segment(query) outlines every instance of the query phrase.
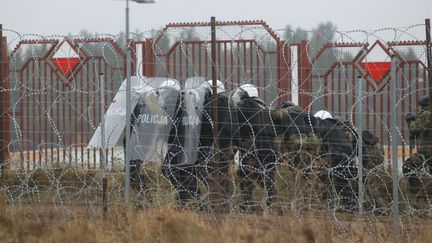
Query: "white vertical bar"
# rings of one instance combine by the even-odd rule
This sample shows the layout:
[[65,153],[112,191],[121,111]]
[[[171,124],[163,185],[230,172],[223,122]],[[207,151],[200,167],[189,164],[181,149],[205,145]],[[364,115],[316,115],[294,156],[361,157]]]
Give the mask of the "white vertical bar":
[[142,77],[143,75],[143,69],[142,71],[143,63],[142,53],[143,51],[143,44],[141,43],[137,43],[135,52],[136,54],[135,58],[136,62],[136,67],[135,71],[136,75]]
[[291,76],[292,74],[291,81],[291,94],[292,100],[291,100],[294,104],[299,105],[299,87],[298,68],[298,47],[296,46],[291,46],[290,50],[291,52]]

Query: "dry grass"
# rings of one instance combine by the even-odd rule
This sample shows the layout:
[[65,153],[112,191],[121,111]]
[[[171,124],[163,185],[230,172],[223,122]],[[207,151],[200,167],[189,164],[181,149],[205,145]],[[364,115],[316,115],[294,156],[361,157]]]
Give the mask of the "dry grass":
[[[12,216],[6,212],[7,206],[3,198],[0,202],[0,242],[121,242],[265,242],[393,242],[389,232],[392,224],[386,223],[376,223],[373,227],[377,230],[373,235],[370,230],[363,232],[359,231],[356,222],[345,222],[337,224],[330,219],[306,214],[299,218],[288,215],[281,216],[271,215],[267,216],[251,214],[223,214],[219,215],[190,211],[177,211],[170,207],[136,211],[130,210],[126,218],[123,209],[110,208],[109,216],[105,219],[97,214],[89,214],[77,209],[69,209],[75,212],[71,218],[65,218],[61,215],[54,213],[47,206],[45,213],[36,218],[29,218],[25,216],[28,209],[22,208],[19,213]],[[409,238],[409,242],[431,242],[432,238],[430,231],[431,226],[427,226],[424,221],[409,224],[417,228],[414,238]]]
[[[229,215],[217,217],[193,212],[179,212],[168,208],[130,214],[127,221],[123,215],[118,213],[111,214],[107,220],[80,216],[62,223],[57,221],[51,216],[38,221],[27,220],[22,218],[9,218],[3,213],[0,218],[0,242],[288,242],[318,242],[341,241],[345,239],[332,235],[332,229],[323,224],[307,222],[301,223],[285,218],[271,217],[264,218],[260,216],[246,215]],[[352,240],[357,238],[354,234]]]
[[[47,191],[47,195],[41,194],[37,198],[43,202],[36,203],[22,199],[21,203],[12,204],[0,193],[0,242],[167,242],[329,242],[393,242],[391,231],[391,216],[377,217],[373,215],[365,216],[364,230],[359,230],[355,214],[333,216],[321,211],[305,210],[299,215],[287,209],[282,217],[271,211],[269,215],[232,213],[228,214],[211,214],[204,212],[188,210],[180,211],[172,208],[173,203],[172,192],[167,183],[161,176],[157,167],[147,167],[146,172],[155,194],[159,197],[149,210],[129,210],[126,217],[119,198],[110,202],[108,218],[103,219],[100,204],[71,204],[59,202],[49,204],[47,198],[54,196],[52,191]],[[60,185],[56,188],[82,188],[87,187],[97,189],[75,198],[68,198],[69,202],[100,201],[94,193],[99,193],[100,174],[73,168],[59,168],[52,170],[39,170],[23,174],[8,171],[0,181],[0,187],[23,184],[40,186]],[[403,239],[412,242],[432,242],[432,225],[428,219],[403,218]],[[109,191],[113,193],[122,186],[123,178],[121,174],[110,175]],[[281,189],[281,197],[290,198],[292,188]],[[285,170],[281,169],[277,179],[293,177]],[[283,184],[292,185],[290,181],[283,181]],[[115,196],[123,196],[119,190]]]

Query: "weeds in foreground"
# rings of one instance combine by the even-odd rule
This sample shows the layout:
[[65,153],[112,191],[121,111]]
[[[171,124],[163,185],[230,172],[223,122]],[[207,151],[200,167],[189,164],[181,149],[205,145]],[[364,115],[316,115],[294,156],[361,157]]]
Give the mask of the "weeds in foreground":
[[[7,242],[204,242],[208,243],[213,242],[392,242],[391,234],[384,234],[391,230],[391,223],[374,223],[375,233],[366,227],[365,231],[360,231],[356,222],[350,221],[336,223],[328,218],[316,217],[312,214],[306,214],[301,217],[272,215],[265,216],[256,214],[214,214],[185,210],[179,211],[171,207],[159,208],[154,208],[147,210],[130,210],[126,217],[124,209],[112,209],[105,219],[99,214],[86,213],[78,209],[71,209],[72,217],[65,218],[63,214],[53,214],[49,207],[36,218],[29,218],[25,215],[32,210],[23,208],[12,216],[7,212],[7,205],[0,202],[0,242]],[[403,237],[412,242],[431,242],[432,236],[427,229],[428,225],[424,221],[408,224],[422,233]]]

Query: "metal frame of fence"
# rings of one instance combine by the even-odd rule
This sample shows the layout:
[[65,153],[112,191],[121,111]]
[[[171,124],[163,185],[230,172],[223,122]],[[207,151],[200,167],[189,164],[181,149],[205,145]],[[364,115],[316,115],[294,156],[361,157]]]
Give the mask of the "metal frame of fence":
[[[232,22],[216,22],[217,28],[241,26],[243,28],[263,31],[274,44],[271,48],[263,47],[259,40],[251,39],[219,37],[216,41],[218,78],[228,84],[228,91],[243,82],[251,82],[262,88],[260,92],[265,101],[277,104],[282,101],[291,99],[292,64],[291,56],[296,54],[298,71],[299,104],[306,110],[325,108],[355,121],[356,117],[354,113],[349,117],[349,105],[354,102],[346,96],[336,94],[343,88],[342,83],[349,83],[354,88],[357,76],[361,75],[367,80],[366,91],[370,96],[366,101],[366,109],[375,109],[373,117],[368,117],[371,122],[366,122],[366,128],[380,130],[379,138],[385,143],[389,145],[389,135],[377,127],[382,120],[386,126],[390,126],[388,115],[389,109],[389,97],[381,94],[373,95],[373,92],[388,88],[389,73],[378,83],[374,82],[359,64],[372,48],[379,46],[389,54],[396,54],[400,61],[398,75],[401,79],[400,88],[408,94],[399,107],[400,112],[415,111],[416,102],[421,94],[426,92],[427,87],[426,82],[420,84],[419,79],[426,80],[427,67],[424,62],[404,60],[395,48],[404,46],[425,48],[425,41],[392,42],[384,43],[379,40],[372,44],[368,43],[327,43],[312,57],[309,42],[305,40],[298,43],[289,43],[283,40],[263,21],[234,21]],[[72,144],[85,144],[86,138],[91,138],[88,132],[83,138],[73,138],[69,135],[83,134],[94,129],[100,121],[97,103],[97,85],[90,85],[99,72],[104,72],[107,80],[107,90],[105,100],[110,101],[125,74],[125,62],[113,68],[103,55],[93,55],[87,51],[84,45],[99,44],[107,45],[121,62],[125,57],[123,50],[112,38],[66,39],[60,40],[21,40],[11,53],[11,59],[25,46],[46,44],[51,46],[42,57],[30,57],[18,68],[12,64],[13,60],[5,57],[7,48],[3,48],[4,73],[9,73],[2,86],[7,88],[15,82],[19,90],[19,105],[15,107],[8,92],[2,92],[2,130],[11,132],[3,132],[1,139],[7,143],[20,144],[20,150],[33,152],[21,153],[22,159],[34,165],[39,145],[60,144],[60,148],[50,147],[52,160],[56,151],[63,151],[63,159],[84,151],[78,149],[74,152],[66,152]],[[200,40],[172,40],[165,50],[161,50],[159,42],[172,31],[204,27],[209,28],[211,24],[204,22],[197,23],[169,23],[154,40],[149,38],[142,41],[129,40],[134,51],[132,73],[138,68],[143,76],[168,76],[182,81],[187,77],[199,75],[211,79],[210,42],[207,36]],[[63,77],[49,59],[65,40],[80,54],[81,62],[68,77]],[[351,61],[333,62],[321,75],[314,70],[326,52],[336,48],[340,49],[358,47],[358,52]],[[38,93],[41,85],[51,85],[62,92],[61,95],[53,93]],[[405,141],[408,135],[404,119],[400,119],[401,141]],[[80,111],[74,111],[66,102],[76,102]],[[66,121],[76,118],[80,120],[71,127]],[[325,87],[322,94],[316,93],[317,84]],[[315,101],[317,95],[322,95],[323,99],[321,105]],[[39,110],[32,109],[28,104],[39,103]],[[74,88],[78,92],[69,97],[64,96]],[[54,108],[47,108],[53,101],[59,104]],[[137,64],[137,56],[140,51],[142,62]],[[2,150],[4,158],[11,151]],[[291,47],[297,47],[297,53],[292,53]],[[271,92],[269,86],[274,84],[275,92]],[[406,159],[406,152],[404,148],[401,155]],[[269,72],[275,72],[275,77],[270,77]],[[77,117],[66,117],[75,112]],[[21,92],[31,93],[33,97],[25,95]],[[414,85],[403,86],[408,81]],[[273,67],[268,65],[271,58]],[[3,45],[8,44],[4,38]],[[10,135],[19,134],[16,138]],[[83,89],[79,89],[79,83]]]

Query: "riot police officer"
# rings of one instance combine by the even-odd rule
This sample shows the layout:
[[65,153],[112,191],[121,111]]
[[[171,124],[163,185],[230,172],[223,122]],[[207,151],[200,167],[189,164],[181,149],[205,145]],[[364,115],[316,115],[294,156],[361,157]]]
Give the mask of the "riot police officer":
[[[169,142],[170,146],[164,160],[163,167],[163,171],[177,192],[180,206],[184,206],[190,202],[198,203],[201,208],[206,205],[198,183],[202,183],[204,188],[208,190],[212,208],[226,204],[229,197],[229,187],[227,177],[231,151],[231,146],[238,143],[234,134],[238,129],[236,120],[228,101],[228,96],[221,81],[217,80],[217,90],[216,99],[214,99],[211,86],[212,81],[205,81],[201,78],[195,77],[186,80],[186,87],[181,99],[178,103],[178,109],[173,127],[171,131]],[[213,128],[217,123],[218,127],[218,142],[216,147],[214,143]],[[217,102],[218,121],[213,121],[213,102]]]
[[264,102],[258,96],[258,90],[253,84],[244,84],[234,91],[232,98],[237,114],[239,125],[240,136],[239,147],[240,157],[238,174],[241,178],[240,187],[242,204],[240,208],[244,211],[248,211],[252,209],[252,194],[254,187],[254,181],[256,181],[266,190],[266,203],[268,207],[276,196],[277,192],[274,180],[274,176],[277,159],[273,146],[273,140],[275,135],[271,120],[271,113]]
[[357,169],[353,164],[353,159],[356,155],[354,144],[350,139],[352,131],[345,126],[341,120],[333,118],[333,117],[328,111],[322,110],[315,113],[314,115],[317,119],[317,124],[315,128],[321,140],[321,150],[329,160],[328,169],[328,176],[326,181],[334,188],[334,197],[327,191],[327,196],[328,202],[333,209],[350,211],[354,209],[357,200],[356,195],[358,182],[356,181],[357,173]]
[[162,164],[162,171],[176,191],[177,195],[177,203],[181,208],[193,203],[198,203],[198,206],[201,207],[201,192],[198,187],[197,158],[206,157],[210,150],[199,145],[200,141],[208,140],[209,138],[205,136],[200,136],[202,121],[204,99],[209,96],[210,90],[202,84],[205,82],[202,78],[192,78],[185,81],[185,88],[177,102],[174,118],[168,141],[168,149]]
[[[230,196],[233,183],[230,183],[230,178],[228,174],[230,163],[233,159],[233,148],[238,146],[238,123],[236,114],[229,101],[229,97],[224,85],[220,80],[216,80],[216,95],[213,94],[212,84],[212,80],[207,80],[208,87],[211,91],[211,96],[205,99],[204,107],[205,113],[202,119],[201,136],[200,147],[207,148],[211,150],[199,157],[197,162],[203,172],[205,185],[208,185],[209,201],[209,205],[212,210],[222,211],[226,211],[230,205]],[[217,138],[214,137],[213,131],[216,125],[217,129]],[[214,116],[214,107],[218,116]],[[214,106],[216,102],[216,108]]]

